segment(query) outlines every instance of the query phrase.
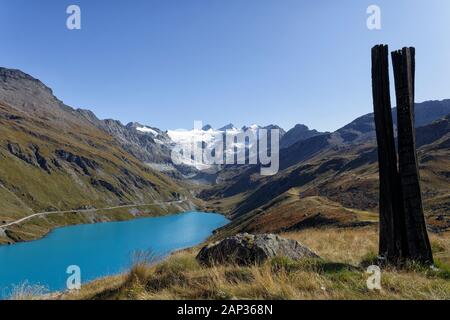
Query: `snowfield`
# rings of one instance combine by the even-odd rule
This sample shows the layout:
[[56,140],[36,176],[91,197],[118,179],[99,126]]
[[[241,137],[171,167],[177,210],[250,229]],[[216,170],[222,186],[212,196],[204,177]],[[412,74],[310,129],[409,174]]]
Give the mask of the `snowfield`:
[[[235,136],[243,131],[234,127],[231,127],[226,130],[217,130],[211,128],[207,130],[196,129],[190,130],[185,130],[181,129],[177,130],[170,130],[166,132],[173,142],[182,149],[191,148],[195,142],[199,143],[203,143],[204,149],[210,150],[214,149],[216,141],[223,139],[225,133],[229,136]],[[191,156],[184,156],[182,157],[177,157],[176,160],[184,164],[196,167],[199,170],[206,170],[211,168],[214,166],[205,164],[199,161],[196,162]],[[247,146],[244,143],[235,142],[226,145],[227,147],[225,153],[231,155]],[[252,125],[246,129],[256,132],[260,127],[256,125]]]
[[136,130],[143,133],[149,133],[155,136],[159,135],[158,134],[158,132],[151,128],[147,127],[137,127]]

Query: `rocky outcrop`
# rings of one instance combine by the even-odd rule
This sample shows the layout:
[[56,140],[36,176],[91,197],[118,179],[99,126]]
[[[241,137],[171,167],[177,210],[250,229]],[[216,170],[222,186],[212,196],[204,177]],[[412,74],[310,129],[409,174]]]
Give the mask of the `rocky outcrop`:
[[50,174],[50,167],[45,157],[41,154],[39,146],[32,144],[29,145],[29,149],[31,149],[31,153],[29,152],[30,150],[25,151],[20,145],[16,143],[8,142],[7,144],[7,148],[10,153],[28,164],[38,167]]
[[19,144],[15,143],[8,142],[7,147],[9,152],[16,157],[27,163],[31,165],[35,165],[35,161],[34,160],[30,155],[23,151]]
[[50,174],[50,168],[46,158],[41,154],[39,146],[35,145],[32,145],[31,147],[34,153],[34,155],[38,164],[40,168]]
[[[170,148],[169,147],[172,142],[166,133],[156,128],[149,128],[136,122],[123,125],[120,121],[111,119],[100,120],[89,110],[78,109],[77,112],[98,128],[103,130],[115,138],[116,141],[128,152],[143,162],[148,163],[171,163],[170,152]],[[138,129],[145,129],[141,131]]]
[[92,178],[91,180],[91,184],[96,187],[101,187],[114,194],[119,198],[121,198],[125,195],[123,193],[110,183],[106,181]]
[[58,159],[63,160],[67,162],[72,163],[79,167],[85,175],[91,175],[89,171],[89,169],[94,170],[98,168],[100,166],[93,160],[92,160],[85,158],[85,157],[73,154],[64,150],[56,150],[55,153],[58,158]]
[[250,265],[263,262],[274,257],[282,256],[297,260],[304,258],[319,258],[319,256],[310,249],[296,241],[279,237],[279,236],[272,234],[251,235],[253,234],[243,233],[225,239],[207,246],[202,249],[197,256],[197,259],[200,263],[209,265],[212,264],[235,263],[241,265]]

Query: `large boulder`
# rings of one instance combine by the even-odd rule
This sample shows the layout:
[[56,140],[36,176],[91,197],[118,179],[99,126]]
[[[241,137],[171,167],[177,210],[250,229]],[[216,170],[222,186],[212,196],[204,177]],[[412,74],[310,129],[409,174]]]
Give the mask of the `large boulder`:
[[230,263],[242,265],[248,265],[261,263],[268,259],[279,256],[282,256],[297,260],[304,258],[319,258],[319,256],[310,249],[296,241],[279,237],[273,234],[263,234],[255,235],[244,233],[230,237],[218,242],[210,244],[201,249],[196,259],[201,263],[208,265]]

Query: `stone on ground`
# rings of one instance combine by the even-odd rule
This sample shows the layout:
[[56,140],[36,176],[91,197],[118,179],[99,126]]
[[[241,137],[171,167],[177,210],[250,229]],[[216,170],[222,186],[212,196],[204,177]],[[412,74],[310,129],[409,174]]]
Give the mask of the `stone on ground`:
[[202,263],[208,265],[230,263],[242,265],[247,265],[258,264],[274,257],[286,257],[295,260],[299,260],[305,258],[320,258],[317,254],[304,245],[294,240],[286,239],[274,234],[260,234],[256,235],[245,233],[230,237],[218,242],[203,247],[197,256],[197,260]]

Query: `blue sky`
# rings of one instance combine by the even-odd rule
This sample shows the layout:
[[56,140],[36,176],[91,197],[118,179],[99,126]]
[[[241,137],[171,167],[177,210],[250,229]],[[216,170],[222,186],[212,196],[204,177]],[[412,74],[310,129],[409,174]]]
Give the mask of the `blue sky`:
[[[392,50],[408,45],[415,46],[417,51],[416,101],[450,98],[450,0],[377,0],[313,1],[291,0],[69,0],[0,0],[0,66],[20,69],[40,79],[52,88],[55,94],[68,105],[91,109],[101,118],[115,118],[123,122],[136,121],[165,129],[192,127],[195,119],[217,127],[231,122],[239,126],[252,123],[265,124],[276,123],[287,129],[299,122],[314,128],[331,131],[372,110],[370,71],[370,48],[376,43],[388,43]],[[80,5],[82,12],[82,30],[72,32],[66,28],[66,7],[71,4]],[[366,8],[371,4],[380,5],[382,12],[382,30],[371,31],[366,28]]]

